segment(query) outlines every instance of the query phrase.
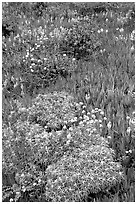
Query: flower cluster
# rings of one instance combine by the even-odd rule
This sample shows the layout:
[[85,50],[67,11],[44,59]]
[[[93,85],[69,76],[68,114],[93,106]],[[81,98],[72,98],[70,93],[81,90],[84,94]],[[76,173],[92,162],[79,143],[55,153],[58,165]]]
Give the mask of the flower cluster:
[[[122,168],[119,163],[114,162],[114,151],[109,148],[108,141],[100,135],[96,127],[98,123],[97,117],[100,120],[99,111],[102,118],[104,116],[104,112],[98,109],[93,110],[85,115],[82,109],[82,103],[79,104],[75,102],[74,97],[65,92],[54,92],[51,94],[39,95],[33,102],[32,106],[27,109],[23,108],[19,108],[20,115],[13,129],[4,127],[3,132],[3,169],[6,173],[8,170],[16,172],[15,179],[18,185],[17,187],[13,186],[12,189],[16,195],[16,201],[22,197],[24,192],[30,192],[32,197],[28,199],[31,200],[37,192],[41,192],[41,195],[37,197],[37,201],[80,201],[87,198],[90,192],[96,193],[102,190],[104,191],[120,183],[123,178]],[[77,121],[77,115],[81,114],[81,120]],[[57,130],[57,127],[62,124],[62,129]],[[52,131],[46,131],[49,126]]]

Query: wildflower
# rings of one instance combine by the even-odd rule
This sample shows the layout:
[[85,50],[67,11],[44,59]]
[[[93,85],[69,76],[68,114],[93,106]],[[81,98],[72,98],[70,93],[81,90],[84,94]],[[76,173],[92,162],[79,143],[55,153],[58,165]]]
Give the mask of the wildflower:
[[83,121],[81,121],[80,120],[79,125],[83,125]]
[[87,93],[85,97],[87,102],[89,102],[90,97],[89,93],[88,95]]
[[105,118],[104,116],[104,120],[107,120],[106,116]]
[[82,107],[83,103],[84,102],[79,102],[79,106],[80,104]]
[[123,32],[124,32],[124,29],[122,28],[118,31]]
[[100,114],[103,115],[104,115],[104,111],[101,111]]
[[100,33],[100,30],[96,31],[99,33]]
[[94,119],[97,117],[93,114],[92,117]]
[[110,121],[109,121],[107,125],[108,129],[111,129],[112,125]]
[[131,118],[128,116],[125,118],[128,120]]
[[106,30],[106,33],[108,33],[108,30]]
[[69,139],[66,143],[66,145],[69,145],[70,144],[70,140]]
[[20,192],[16,192],[16,195],[20,195]]
[[131,48],[131,52],[133,52],[135,50],[133,45]]
[[82,110],[82,114],[86,113],[85,112],[85,110]]
[[111,139],[111,136],[107,136],[108,139]]
[[94,123],[94,120],[90,119],[89,122],[90,124]]
[[83,118],[85,118],[83,119],[87,121],[88,119],[89,121],[89,117],[86,115],[85,114]]
[[127,151],[130,153],[132,153],[132,150]]
[[10,197],[10,202],[11,202],[15,201],[11,198]]
[[63,127],[63,130],[66,130],[67,128],[67,126],[65,124]]
[[131,130],[131,128],[129,126],[127,129],[127,133],[130,134]]
[[73,131],[73,128],[71,127],[70,126],[69,131]]
[[71,137],[71,135],[70,132],[67,136],[67,140],[68,138],[70,141]]
[[39,179],[38,182],[39,184],[41,181],[41,179]]
[[103,28],[102,27],[100,31],[103,32]]

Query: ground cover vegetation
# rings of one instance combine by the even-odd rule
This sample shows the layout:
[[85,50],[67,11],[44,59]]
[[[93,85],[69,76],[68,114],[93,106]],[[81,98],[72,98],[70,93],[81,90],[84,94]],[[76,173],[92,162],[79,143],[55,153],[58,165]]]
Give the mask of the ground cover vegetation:
[[134,3],[77,2],[66,3],[60,2],[36,2],[31,3],[19,2],[10,3],[4,2],[2,6],[2,118],[2,179],[3,201],[18,202],[74,201],[105,202],[135,202],[135,197],[135,7]]

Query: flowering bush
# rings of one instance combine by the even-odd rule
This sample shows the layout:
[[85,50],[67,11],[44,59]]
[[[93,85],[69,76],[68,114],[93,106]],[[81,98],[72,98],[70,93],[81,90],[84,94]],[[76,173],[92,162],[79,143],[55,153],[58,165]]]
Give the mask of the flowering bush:
[[53,94],[39,95],[34,101],[33,105],[29,110],[28,120],[32,122],[38,123],[42,126],[46,126],[47,128],[56,129],[62,129],[63,125],[68,125],[68,123],[72,123],[74,118],[80,107],[78,107],[78,106],[71,95],[67,95],[69,94],[63,92],[59,93],[54,92]]
[[[77,123],[75,115],[80,109],[80,105],[76,103],[72,96],[64,92],[55,92],[51,94],[39,95],[33,102],[32,106],[26,111],[25,107],[19,109],[19,115],[18,119],[12,128],[3,127],[3,171],[6,175],[7,172],[15,172],[15,180],[17,184],[13,183],[11,189],[16,195],[14,199],[15,200],[23,199],[24,192],[29,192],[30,196],[29,199],[34,201],[34,197],[37,191],[41,191],[41,194],[37,196],[36,201],[81,201],[81,199],[87,198],[89,192],[97,192],[104,189],[105,190],[121,182],[123,175],[120,164],[114,162],[114,152],[109,147],[107,139],[101,137],[96,128],[96,121],[87,116],[84,120]],[[60,124],[64,124],[59,132],[54,129]],[[48,124],[51,128],[51,132],[47,132],[47,128]],[[45,121],[49,121],[49,123],[45,126]],[[67,128],[68,122],[70,124]]]

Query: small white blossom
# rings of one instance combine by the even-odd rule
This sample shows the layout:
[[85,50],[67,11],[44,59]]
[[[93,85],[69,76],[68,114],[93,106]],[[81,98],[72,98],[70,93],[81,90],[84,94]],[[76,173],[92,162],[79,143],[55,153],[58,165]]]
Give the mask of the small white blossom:
[[63,127],[63,130],[66,130],[67,128],[67,126],[65,124]]
[[70,126],[69,131],[73,131],[73,128],[71,127]]
[[70,141],[71,137],[71,135],[70,132],[67,136],[67,140],[68,138]]
[[36,186],[38,184],[34,183],[33,182],[33,186]]
[[10,202],[11,202],[15,201],[11,198],[10,197]]
[[128,116],[125,118],[128,120],[131,118]]
[[123,32],[124,32],[124,29],[122,28],[118,31]]
[[100,128],[104,127],[102,126],[104,125],[100,124]]
[[84,114],[84,118],[83,116],[84,120],[89,120],[89,117],[85,115]]
[[130,134],[131,130],[131,128],[129,126],[127,129],[127,133]]
[[85,112],[85,110],[82,110],[82,114],[86,113]]
[[92,113],[92,118],[95,119],[97,117],[93,114]]
[[108,122],[107,126],[109,130],[110,128],[111,130],[112,125],[111,122]]

